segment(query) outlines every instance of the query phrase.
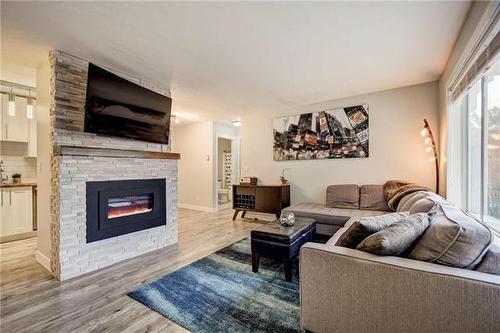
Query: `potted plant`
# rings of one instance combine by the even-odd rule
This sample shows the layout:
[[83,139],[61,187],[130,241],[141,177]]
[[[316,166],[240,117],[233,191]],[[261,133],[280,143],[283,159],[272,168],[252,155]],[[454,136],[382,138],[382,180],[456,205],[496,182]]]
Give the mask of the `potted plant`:
[[20,184],[21,182],[21,174],[17,173],[12,175],[12,179],[14,184]]

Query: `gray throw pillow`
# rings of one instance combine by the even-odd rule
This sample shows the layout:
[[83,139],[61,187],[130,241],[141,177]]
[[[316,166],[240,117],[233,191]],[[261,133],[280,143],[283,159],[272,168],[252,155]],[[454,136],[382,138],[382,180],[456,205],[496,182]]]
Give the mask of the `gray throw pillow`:
[[361,218],[351,224],[351,225],[339,238],[335,245],[355,249],[361,241],[362,241],[367,237],[375,233],[408,216],[408,212],[401,212],[399,213],[391,213],[379,216]]
[[430,219],[430,226],[415,244],[408,258],[460,268],[473,269],[479,264],[493,241],[493,236],[489,228],[457,207],[448,203],[435,204],[435,206],[430,212],[436,213]]
[[425,231],[429,225],[429,218],[427,213],[418,213],[409,216],[406,218],[398,221],[380,231],[365,238],[357,247],[357,249],[363,251],[381,255],[400,255],[410,248],[414,241],[418,239]]
[[359,209],[359,186],[355,184],[340,184],[338,185],[331,185],[327,187],[326,198],[326,206],[332,208],[340,208],[355,209]]
[[360,188],[360,209],[372,210],[383,211],[390,211],[384,196],[384,185],[362,185]]
[[474,269],[477,271],[491,274],[500,275],[500,245],[494,242],[484,256],[480,264]]
[[[396,211],[410,211],[412,206],[418,201],[422,199],[428,198],[428,197],[431,192],[425,191],[419,191],[412,193],[405,196],[401,199],[397,207]],[[431,208],[430,206],[429,209]]]

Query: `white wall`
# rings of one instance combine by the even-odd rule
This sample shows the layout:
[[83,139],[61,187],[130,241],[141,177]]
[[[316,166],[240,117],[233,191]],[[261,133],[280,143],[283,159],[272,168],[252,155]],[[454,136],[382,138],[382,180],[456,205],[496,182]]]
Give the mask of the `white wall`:
[[217,210],[217,155],[218,151],[217,146],[217,137],[235,138],[231,149],[236,162],[234,166],[237,170],[239,158],[238,129],[231,125],[212,121],[207,121],[172,128],[172,151],[180,153],[181,157],[178,164],[178,207],[208,211],[213,211]]
[[[440,150],[440,194],[448,196],[447,181],[447,175],[448,133],[448,113],[449,109],[447,99],[448,93],[448,89],[452,83],[461,67],[470,53],[475,43],[479,38],[486,25],[487,22],[496,5],[494,1],[490,2],[486,1],[475,1],[472,6],[451,54],[439,82],[439,110],[440,140],[439,144]],[[457,198],[461,196],[460,195],[451,196]],[[460,204],[458,201],[454,203]]]
[[0,144],[1,159],[4,163],[5,169],[5,173],[11,181],[12,174],[17,173],[21,173],[23,182],[36,182],[37,174],[37,158],[27,158],[26,156],[28,147],[27,143],[19,142],[1,141]]
[[36,86],[37,77],[37,70],[34,68],[18,65],[11,63],[6,63],[2,62],[1,66],[0,77],[3,80],[34,87]]
[[36,110],[37,130],[37,152],[38,156],[37,160],[38,164],[37,187],[38,194],[37,199],[37,220],[38,224],[37,237],[37,246],[36,259],[49,270],[50,264],[50,252],[51,248],[50,235],[50,222],[51,218],[50,209],[51,181],[51,168],[50,164],[51,150],[52,146],[50,140],[50,128],[49,124],[50,118],[49,114],[50,110],[50,64],[47,56],[46,61],[37,68],[37,80],[36,84],[37,90],[37,106]]
[[[381,184],[390,179],[401,179],[415,182],[434,189],[434,164],[429,162],[429,154],[424,151],[426,146],[420,134],[424,118],[428,119],[436,136],[439,134],[437,129],[438,107],[438,87],[437,82],[423,84],[328,101],[297,107],[273,114],[261,115],[251,115],[243,117],[241,131],[241,176],[257,176],[265,183],[277,183],[283,168],[292,168],[287,175],[291,184],[291,203],[304,202],[324,202],[326,186],[330,184],[352,183],[363,184]],[[272,119],[278,116],[289,115],[354,105],[362,103],[369,103],[370,157],[365,159],[320,160],[298,161],[273,161],[272,148],[273,144],[272,127]]]
[[172,130],[172,151],[179,153],[181,157],[178,163],[178,206],[188,208],[206,210],[213,210],[214,204],[213,187],[214,164],[213,160],[214,142],[211,138],[213,137],[213,122],[208,121],[177,127]]

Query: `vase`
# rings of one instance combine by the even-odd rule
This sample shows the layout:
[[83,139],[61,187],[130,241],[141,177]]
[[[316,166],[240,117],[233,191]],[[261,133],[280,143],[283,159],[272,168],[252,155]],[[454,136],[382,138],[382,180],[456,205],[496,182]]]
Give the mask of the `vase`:
[[295,216],[293,212],[288,212],[286,213],[282,213],[279,220],[281,225],[286,226],[292,226],[295,222]]

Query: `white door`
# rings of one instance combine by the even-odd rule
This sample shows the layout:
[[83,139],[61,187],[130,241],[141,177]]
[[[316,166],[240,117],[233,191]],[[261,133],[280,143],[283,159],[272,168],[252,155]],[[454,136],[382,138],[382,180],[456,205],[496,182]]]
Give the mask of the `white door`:
[[[34,119],[28,119],[28,147],[27,156],[30,157],[37,157],[37,121],[35,117]],[[34,112],[35,116],[36,117],[36,109]],[[35,104],[33,107],[36,108]]]
[[5,236],[31,232],[33,231],[32,222],[32,192],[31,188],[25,187],[20,188],[11,188],[7,190],[2,190],[2,204],[1,209],[2,209],[1,236]]
[[15,98],[15,116],[8,116],[8,95],[2,94],[1,97],[1,107],[2,129],[1,138],[5,141],[28,142],[28,120],[26,114],[27,100],[26,98],[18,97]]
[[8,189],[1,189],[0,192],[0,214],[1,218],[0,225],[0,236],[4,236],[8,234],[10,229],[11,220],[10,213],[11,215],[10,202],[10,190]]
[[16,113],[15,117],[10,117],[8,124],[13,124],[8,126],[13,128],[8,134],[9,136],[9,141],[24,142],[28,142],[28,122],[26,110],[27,106],[27,99],[20,97],[16,97],[15,101],[16,107]]
[[8,96],[4,94],[0,94],[1,98],[0,108],[0,140],[7,140],[7,134],[6,129],[7,125],[6,123],[8,100]]

